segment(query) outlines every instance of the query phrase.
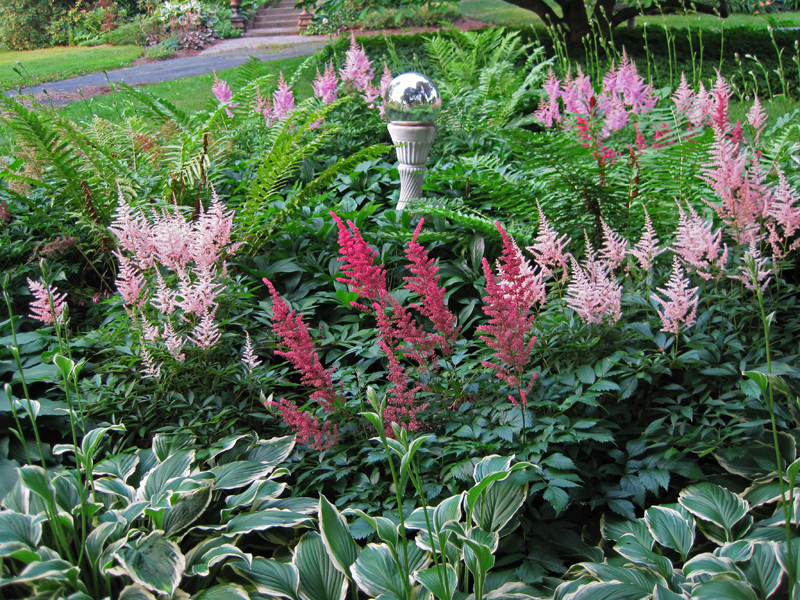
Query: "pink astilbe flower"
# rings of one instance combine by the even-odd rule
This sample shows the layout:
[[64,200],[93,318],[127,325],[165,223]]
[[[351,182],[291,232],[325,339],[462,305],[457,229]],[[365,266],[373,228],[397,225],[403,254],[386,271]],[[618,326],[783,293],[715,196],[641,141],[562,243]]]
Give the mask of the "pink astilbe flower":
[[10,222],[11,218],[11,213],[9,209],[7,204],[4,199],[0,199],[0,224],[4,225]]
[[715,211],[719,217],[731,230],[738,243],[742,244],[757,236],[760,225],[758,220],[767,216],[771,197],[757,165],[747,170],[747,156],[738,145],[726,137],[718,133],[712,146],[711,153],[712,157],[707,166],[703,167],[701,177],[713,190],[719,199],[718,203],[707,202]]
[[628,57],[624,50],[618,67],[610,69],[602,81],[605,95],[619,97],[624,105],[629,107],[631,113],[645,113],[655,106],[656,101],[651,84],[646,84],[644,79],[639,75],[635,65]]
[[380,82],[380,95],[381,99],[385,98],[386,93],[393,78],[392,74],[387,64],[384,60],[384,70],[381,77]]
[[251,339],[249,335],[249,332],[245,331],[246,339],[242,357],[241,360],[247,367],[248,373],[252,373],[253,369],[262,364],[262,361],[258,358],[254,352]]
[[[214,83],[211,88],[212,92],[220,103],[223,104],[230,103],[233,96],[233,94],[227,82],[219,79],[216,73],[214,75]],[[238,106],[238,103],[228,104],[225,109],[227,116],[231,118],[234,117],[234,113],[230,109]]]
[[643,270],[648,271],[651,269],[654,259],[666,249],[659,249],[659,241],[646,208],[644,208],[645,218],[645,226],[644,231],[639,241],[628,253],[636,258]]
[[543,277],[552,277],[556,269],[562,269],[562,281],[567,281],[569,254],[565,250],[571,239],[564,233],[560,238],[557,232],[549,223],[540,205],[537,200],[537,205],[539,212],[539,230],[533,245],[525,249],[534,254],[534,260],[541,270]]
[[306,412],[300,410],[293,404],[282,397],[279,401],[267,401],[264,405],[274,407],[280,412],[283,420],[295,433],[295,439],[300,443],[308,445],[312,448],[322,452],[331,448],[338,442],[338,429],[335,425],[332,433],[328,422],[320,423],[317,418]]
[[320,99],[325,104],[329,104],[337,100],[339,80],[334,69],[332,60],[325,68],[323,75],[317,69],[317,77],[312,84],[312,88],[316,97]]
[[595,253],[587,236],[586,241],[586,256],[582,265],[578,264],[574,257],[570,256],[573,272],[572,280],[567,289],[567,303],[579,316],[585,323],[596,324],[602,323],[606,317],[614,324],[619,319],[621,312],[621,302],[622,290],[621,286],[611,279],[609,269],[605,262],[596,260]]
[[[478,331],[484,333],[480,337],[494,352],[495,362],[486,361],[481,364],[494,371],[495,375],[511,387],[518,389],[522,406],[527,405],[527,396],[537,376],[534,372],[526,386],[523,381],[523,376],[528,366],[536,339],[531,333],[535,315],[530,314],[531,302],[531,292],[529,288],[529,276],[525,271],[523,258],[518,248],[499,223],[494,222],[503,240],[503,252],[498,262],[498,275],[493,272],[487,260],[483,258],[483,268],[486,281],[483,312],[490,318],[488,324],[479,326]],[[517,399],[511,398],[515,404]]]
[[286,358],[290,363],[300,374],[302,383],[313,388],[310,398],[319,402],[326,412],[331,412],[335,410],[338,399],[338,394],[332,379],[333,369],[327,370],[323,368],[308,328],[303,319],[295,310],[291,310],[287,302],[279,295],[270,281],[265,278],[264,282],[268,289],[273,301],[273,307],[272,328],[284,350],[276,350],[274,354]]
[[744,256],[744,264],[737,269],[737,274],[729,275],[730,278],[743,282],[746,288],[754,292],[758,290],[765,291],[770,282],[772,273],[770,269],[772,259],[767,256],[762,256],[757,244],[755,240],[751,240]]
[[676,106],[676,112],[679,114],[686,115],[692,107],[695,96],[694,90],[689,87],[685,74],[682,71],[680,84],[672,96],[672,99]]
[[755,131],[755,141],[757,144],[767,119],[767,115],[762,106],[758,97],[756,96],[753,104],[746,116],[748,122]]
[[[778,171],[779,181],[773,192],[773,199],[769,211],[770,220],[767,224],[770,233],[769,237],[774,256],[779,259],[783,258],[790,252],[800,247],[800,238],[795,238],[795,234],[800,230],[800,207],[797,192],[789,185],[783,172]],[[781,228],[781,232],[777,231],[777,227]]]
[[668,332],[678,335],[681,329],[689,327],[695,322],[698,303],[698,287],[691,288],[689,279],[685,277],[680,262],[677,256],[673,260],[673,271],[666,288],[657,288],[657,291],[664,295],[668,300],[665,300],[656,294],[652,294],[652,298],[662,306],[663,310],[660,314],[663,326],[661,331]]
[[141,370],[142,374],[145,378],[160,379],[161,370],[163,363],[156,364],[152,356],[148,350],[145,344],[141,344],[141,358],[145,368]]
[[204,350],[208,350],[219,341],[221,334],[215,321],[216,305],[212,308],[207,308],[202,315],[199,323],[195,328],[193,334],[190,338],[197,346]]
[[281,71],[279,78],[278,88],[273,93],[273,119],[276,121],[282,120],[293,112],[295,108],[295,99],[292,90],[292,86],[285,81]]
[[185,345],[186,341],[183,337],[177,334],[174,329],[171,321],[167,320],[163,327],[163,333],[162,338],[169,353],[179,364],[185,360],[185,355],[182,351]]
[[374,71],[372,67],[372,63],[367,57],[362,47],[357,43],[353,32],[351,32],[351,45],[345,56],[345,66],[340,71],[341,82],[352,84],[354,89],[360,92],[364,92],[372,81],[374,77]]
[[455,315],[447,309],[445,302],[446,289],[439,286],[440,277],[434,260],[429,258],[424,248],[418,241],[424,221],[422,218],[416,228],[406,252],[406,256],[411,264],[408,268],[414,277],[405,277],[405,288],[421,297],[421,303],[410,305],[431,321],[440,338],[439,342],[445,355],[449,355],[452,351],[451,344],[457,339],[460,329],[456,326],[457,320]]
[[55,325],[56,319],[60,319],[65,305],[66,298],[66,294],[56,292],[52,286],[46,286],[42,283],[27,278],[28,286],[34,297],[34,301],[30,305],[30,317],[51,325]]
[[380,91],[370,82],[368,82],[361,96],[364,101],[368,106],[368,108],[373,109],[376,107],[375,103],[380,97]]
[[[343,263],[340,269],[345,276],[336,279],[340,282],[346,284],[362,297],[373,302],[379,302],[387,292],[386,281],[386,272],[382,265],[374,265],[378,253],[369,247],[352,221],[348,221],[346,226],[338,216],[332,211],[331,215],[337,225],[339,233],[340,256],[338,260]],[[351,303],[355,306],[366,310],[366,307],[356,303]]]
[[560,82],[551,68],[550,68],[546,82],[542,86],[547,98],[546,102],[544,95],[541,97],[538,110],[534,112],[534,116],[546,127],[552,127],[555,122],[561,123],[562,119],[558,101],[561,96],[561,91]]
[[713,270],[721,271],[724,267],[727,260],[727,246],[721,247],[722,230],[713,231],[713,220],[706,221],[699,216],[692,206],[688,206],[688,215],[679,204],[679,223],[676,231],[673,249],[683,263],[692,266],[698,275],[704,279],[709,280],[713,277]]
[[600,251],[601,258],[608,266],[611,271],[616,268],[623,262],[628,251],[628,241],[611,229],[607,224],[605,220],[601,216],[601,223],[603,231],[603,245]]
[[703,83],[701,82],[698,90],[693,99],[692,104],[686,115],[688,119],[693,127],[701,127],[706,121],[712,117],[714,110],[714,99],[705,88]]
[[713,111],[711,116],[712,126],[716,134],[720,136],[730,132],[729,104],[731,95],[731,88],[717,70],[717,78],[711,92],[713,100]]
[[144,294],[146,286],[144,278],[129,258],[117,251],[113,254],[118,258],[120,266],[116,282],[117,288],[125,304],[129,306],[143,306],[146,300]]

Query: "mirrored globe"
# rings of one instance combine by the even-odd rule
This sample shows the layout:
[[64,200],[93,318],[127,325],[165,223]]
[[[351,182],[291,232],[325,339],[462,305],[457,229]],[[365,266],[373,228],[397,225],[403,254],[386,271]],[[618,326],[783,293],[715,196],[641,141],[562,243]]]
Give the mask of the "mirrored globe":
[[440,93],[431,79],[426,76],[416,72],[408,72],[397,76],[390,82],[384,97],[384,108],[389,122],[434,122],[441,111],[442,103]]

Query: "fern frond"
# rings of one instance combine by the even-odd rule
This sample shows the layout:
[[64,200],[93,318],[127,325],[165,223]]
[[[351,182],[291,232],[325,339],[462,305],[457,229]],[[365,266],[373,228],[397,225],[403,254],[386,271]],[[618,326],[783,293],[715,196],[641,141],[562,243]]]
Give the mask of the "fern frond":
[[164,99],[160,98],[141,88],[135,88],[123,83],[116,84],[123,93],[140,102],[142,106],[140,109],[146,116],[158,123],[162,124],[172,121],[181,129],[185,128],[189,123],[189,117],[172,103]]

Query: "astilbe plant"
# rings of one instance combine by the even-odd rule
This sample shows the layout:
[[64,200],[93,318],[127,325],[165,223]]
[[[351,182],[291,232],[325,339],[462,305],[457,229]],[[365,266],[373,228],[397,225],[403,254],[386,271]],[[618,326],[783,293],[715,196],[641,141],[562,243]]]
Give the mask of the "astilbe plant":
[[153,211],[149,219],[142,210],[132,207],[120,192],[115,220],[109,228],[120,242],[114,253],[120,263],[116,284],[141,343],[145,377],[157,377],[161,372],[161,362],[169,357],[174,361],[183,362],[189,347],[194,346],[206,352],[219,341],[221,334],[217,321],[218,299],[225,291],[228,277],[226,259],[233,255],[238,245],[231,242],[233,211],[227,211],[214,191],[209,209],[200,211],[194,220],[187,220],[176,207]]

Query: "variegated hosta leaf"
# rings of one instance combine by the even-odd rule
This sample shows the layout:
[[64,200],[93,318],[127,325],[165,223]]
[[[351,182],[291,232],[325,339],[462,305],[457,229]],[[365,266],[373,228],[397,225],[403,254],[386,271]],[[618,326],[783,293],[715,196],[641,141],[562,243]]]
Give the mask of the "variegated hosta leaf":
[[335,567],[346,576],[350,576],[350,567],[356,560],[360,551],[351,534],[346,520],[339,512],[324,496],[320,495],[318,511],[318,518],[322,540]]
[[34,521],[33,517],[9,511],[0,512],[0,557],[6,557],[17,551],[27,549],[33,550],[38,546],[42,533],[41,523]]
[[230,564],[234,570],[252,583],[260,594],[298,600],[300,580],[298,571],[294,564],[277,562],[277,561],[258,557],[252,560],[252,564],[247,564],[243,562],[234,562]]
[[299,595],[302,600],[345,600],[348,586],[347,580],[343,573],[336,568],[328,553],[320,535],[314,531],[305,534],[293,551],[292,563],[297,569],[300,579]]
[[224,537],[217,537],[204,540],[187,553],[186,560],[185,575],[190,576],[197,575],[204,576],[208,575],[211,567],[218,563],[231,557],[235,557],[240,559],[249,567],[253,560],[251,555],[245,553],[232,544],[233,539]]
[[708,482],[702,482],[691,486],[681,491],[678,502],[687,510],[699,518],[710,522],[724,530],[728,541],[734,541],[733,530],[735,525],[747,515],[749,508],[748,503],[722,487]]
[[120,564],[123,571],[137,583],[153,591],[169,595],[173,593],[179,584],[185,570],[185,558],[176,544],[165,538],[163,532],[157,530],[129,545],[118,550],[115,555]]

